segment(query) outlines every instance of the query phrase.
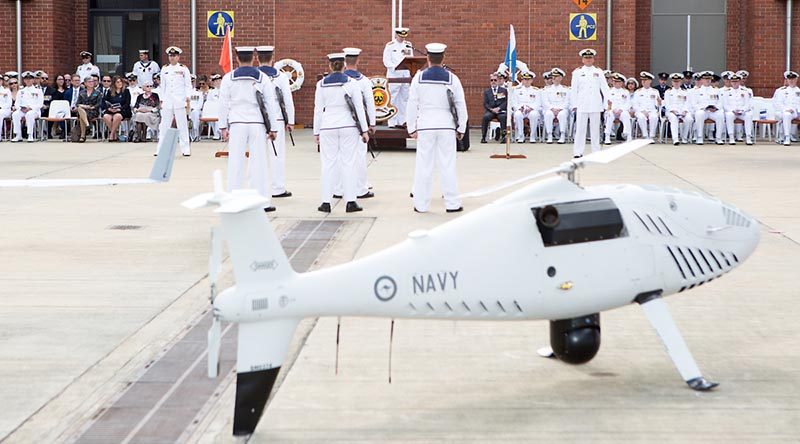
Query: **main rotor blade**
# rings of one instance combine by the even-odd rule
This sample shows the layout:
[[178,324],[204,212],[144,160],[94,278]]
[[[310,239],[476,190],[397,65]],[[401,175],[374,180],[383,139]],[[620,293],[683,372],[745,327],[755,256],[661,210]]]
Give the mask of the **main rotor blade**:
[[531,175],[520,178],[515,180],[502,183],[467,193],[461,195],[460,198],[472,198],[485,196],[532,180],[553,174],[570,171],[575,166],[569,162],[556,167]]
[[650,144],[655,142],[651,139],[638,139],[632,141],[626,142],[611,148],[596,152],[594,152],[581,158],[573,160],[575,164],[589,164],[593,163],[598,164],[607,164],[621,157]]

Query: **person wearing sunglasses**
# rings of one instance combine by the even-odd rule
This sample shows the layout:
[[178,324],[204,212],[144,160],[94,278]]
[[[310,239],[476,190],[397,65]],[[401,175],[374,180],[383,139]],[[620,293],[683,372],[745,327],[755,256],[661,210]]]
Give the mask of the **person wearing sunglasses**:
[[82,51],[80,54],[82,64],[78,66],[76,70],[76,74],[80,77],[80,82],[83,83],[88,76],[95,75],[100,76],[100,70],[96,65],[92,64],[92,60],[93,54],[87,51]]
[[486,139],[489,123],[492,119],[498,119],[503,136],[506,132],[507,106],[507,89],[501,85],[499,73],[494,73],[490,75],[490,87],[485,90],[483,98],[484,111],[485,111],[482,122],[481,143],[487,143]]

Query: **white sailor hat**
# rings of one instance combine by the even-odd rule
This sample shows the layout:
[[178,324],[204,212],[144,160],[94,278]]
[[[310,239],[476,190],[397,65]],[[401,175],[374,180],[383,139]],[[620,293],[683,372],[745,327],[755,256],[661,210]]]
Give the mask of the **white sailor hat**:
[[8,71],[3,74],[9,78],[15,78],[19,77],[19,73],[15,71]]
[[22,78],[33,78],[35,77],[34,73],[33,73],[29,71],[24,71],[21,75]]
[[138,50],[139,54],[149,54],[149,50],[147,49],[142,49]]
[[259,46],[255,47],[255,50],[260,53],[263,53],[274,52],[275,47],[273,46],[265,45],[263,46]]
[[648,79],[652,80],[656,78],[655,77],[652,73],[645,71],[641,71],[639,74],[639,78],[642,79]]
[[219,74],[215,74],[217,73],[210,75],[210,80],[214,81],[215,80],[221,79],[223,77]]
[[794,71],[789,70],[784,72],[784,78],[787,79],[792,78],[796,78],[798,77],[798,73]]
[[169,55],[175,54],[179,55],[182,54],[182,50],[178,47],[174,46],[171,46],[166,49],[166,53]]
[[83,58],[87,57],[91,57],[94,55],[90,52],[86,51],[81,51],[80,53],[80,57]]
[[235,47],[235,53],[247,54],[251,54],[255,51],[255,47],[253,46],[239,46]]
[[398,27],[394,28],[395,33],[403,37],[407,36],[410,30],[409,28],[405,27]]
[[343,49],[343,53],[347,56],[359,56],[362,51],[360,48],[348,47],[344,48]]
[[578,53],[582,57],[595,57],[597,53],[596,50],[589,48],[585,48]]
[[344,60],[345,56],[345,54],[343,53],[331,53],[327,55],[328,60],[331,61]]
[[152,75],[152,78],[156,79],[156,78],[160,79],[160,73],[157,72]]
[[444,53],[447,47],[447,45],[440,43],[430,43],[426,45],[425,44],[426,51],[430,54],[440,54]]
[[557,68],[553,68],[550,72],[552,77],[557,75],[563,77],[564,77],[566,73],[562,69],[555,67]]
[[682,81],[684,77],[685,76],[681,73],[673,73],[669,76],[671,80],[675,80]]
[[731,71],[724,71],[720,73],[721,78],[724,79],[730,79],[730,78],[734,73]]
[[736,72],[736,73],[740,78],[745,79],[749,77],[749,72],[745,70],[740,70]]

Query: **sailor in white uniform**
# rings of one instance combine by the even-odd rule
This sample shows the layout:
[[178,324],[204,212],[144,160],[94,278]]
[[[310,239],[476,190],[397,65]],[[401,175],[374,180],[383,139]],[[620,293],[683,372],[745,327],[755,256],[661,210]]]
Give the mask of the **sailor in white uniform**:
[[732,86],[723,95],[723,107],[725,111],[725,118],[728,136],[729,136],[729,144],[735,145],[735,121],[738,119],[742,120],[745,132],[747,145],[753,145],[752,137],[753,115],[751,107],[751,98],[749,90],[741,86],[741,79],[738,73],[732,73],[728,76]]
[[[240,66],[223,77],[219,96],[220,104],[219,125],[223,139],[227,139],[229,152],[227,189],[230,191],[243,188],[254,188],[269,202],[271,198],[271,185],[269,180],[268,157],[267,152],[273,149],[269,139],[274,139],[279,123],[277,119],[279,111],[274,105],[274,92],[271,82],[254,65],[255,47],[235,47]],[[267,133],[262,111],[257,98],[258,92],[262,94],[268,117],[271,132]],[[275,211],[275,207],[267,203],[266,212]],[[249,150],[249,165],[245,165],[245,153]],[[244,178],[249,171],[249,187]]]
[[81,51],[80,56],[83,63],[77,67],[76,72],[79,76],[82,84],[85,79],[91,75],[96,75],[100,78],[100,70],[96,65],[92,64],[92,60],[93,54],[87,51]]
[[447,213],[463,211],[458,191],[456,168],[456,153],[457,139],[461,139],[466,131],[468,115],[462,84],[457,76],[443,67],[443,62],[446,45],[439,43],[431,43],[426,46],[429,67],[415,74],[410,87],[408,114],[408,129],[410,137],[417,139],[413,193],[414,211],[423,213],[428,211],[431,199],[431,192],[434,166],[438,162],[441,188]]
[[140,85],[152,82],[153,75],[160,72],[160,66],[149,58],[149,52],[147,49],[143,49],[139,51],[139,61],[136,62],[133,67],[133,73],[136,75]]
[[530,143],[536,143],[536,134],[540,119],[542,95],[542,91],[532,85],[533,78],[536,76],[533,72],[521,72],[518,76],[522,84],[516,88],[512,89],[511,100],[511,104],[515,125],[516,142],[520,143],[524,142],[524,120],[528,119],[530,127]]
[[677,146],[681,143],[688,143],[689,132],[694,120],[694,115],[691,102],[691,89],[686,89],[682,88],[682,83],[685,76],[681,73],[673,73],[670,77],[672,81],[672,87],[665,92],[665,100],[666,114],[670,124],[670,128],[673,139],[673,145]]
[[710,71],[704,71],[701,75],[701,80],[702,86],[695,86],[692,90],[692,101],[695,114],[696,143],[703,144],[703,137],[704,123],[706,119],[711,119],[714,121],[716,130],[715,138],[718,145],[723,145],[722,133],[724,122],[724,115],[720,89],[710,86],[714,73]]
[[623,134],[627,141],[630,141],[632,137],[631,118],[630,112],[631,106],[631,93],[623,86],[626,79],[621,73],[613,73],[612,78],[614,87],[610,89],[608,99],[611,103],[608,110],[605,114],[605,144],[610,146],[611,142],[610,137],[614,125],[614,121],[618,119],[623,128]]
[[[346,69],[344,73],[356,81],[361,92],[361,99],[364,105],[370,134],[374,134],[376,123],[376,112],[372,88],[372,83],[370,79],[358,71],[358,58],[361,53],[361,49],[349,47],[344,49]],[[367,144],[360,142],[356,154],[356,192],[359,199],[372,198],[375,194],[369,190],[369,185],[367,177]]]
[[160,75],[161,79],[159,95],[161,102],[161,120],[159,130],[159,151],[166,131],[171,125],[174,116],[179,132],[181,152],[183,156],[187,157],[191,155],[187,116],[187,106],[191,95],[194,89],[191,83],[191,74],[186,66],[179,63],[179,57],[182,51],[179,47],[171,46],[166,51],[169,58],[169,65],[164,66]]
[[576,128],[573,152],[575,158],[582,157],[585,149],[587,122],[590,126],[592,152],[600,151],[600,113],[610,105],[609,100],[610,91],[602,70],[594,66],[596,52],[593,48],[583,49],[579,54],[582,59],[583,65],[572,72],[572,100],[570,106],[576,111]]
[[34,74],[28,71],[24,71],[21,76],[24,82],[24,87],[18,90],[16,100],[13,105],[15,110],[11,113],[13,133],[16,136],[10,141],[17,142],[22,140],[22,119],[25,119],[28,136],[27,142],[34,142],[35,124],[36,119],[40,117],[41,110],[44,105],[44,97],[41,89],[33,85]]
[[558,120],[560,131],[559,144],[564,144],[569,120],[569,113],[570,105],[569,101],[570,93],[570,88],[561,84],[566,72],[558,68],[554,68],[547,73],[551,83],[544,88],[543,97],[544,120],[545,130],[547,137],[547,143],[553,143],[554,119]]
[[[397,27],[395,30],[395,39],[385,45],[383,56],[383,63],[387,70],[387,79],[400,78],[411,78],[410,70],[396,70],[395,68],[405,57],[413,55],[413,48],[411,42],[405,40],[409,32],[409,28],[403,27]],[[406,110],[409,97],[409,83],[389,83],[389,90],[391,103],[397,108],[397,112],[388,122],[389,127],[402,126],[406,124]]]
[[190,135],[191,141],[198,141],[200,136],[200,119],[204,102],[203,94],[200,90],[196,88],[196,75],[192,73],[191,78],[193,87],[189,97],[190,101],[190,105],[189,118],[192,124]]
[[646,71],[642,71],[639,76],[643,87],[633,92],[633,106],[638,124],[643,138],[655,139],[657,126],[659,121],[661,104],[660,95],[657,89],[651,87],[652,82],[656,76]]
[[286,157],[286,131],[291,132],[295,121],[295,109],[288,76],[283,72],[273,67],[275,46],[258,46],[256,48],[260,70],[272,85],[274,105],[278,112],[277,118],[279,125],[275,128],[277,136],[274,141],[276,150],[269,150],[270,158],[272,197],[277,198],[291,197],[292,193],[286,189],[285,165]]
[[790,147],[792,134],[794,127],[793,120],[800,117],[800,89],[797,85],[798,81],[798,73],[790,70],[783,73],[787,84],[777,89],[773,97],[773,106],[779,119],[783,119],[783,129],[784,133],[783,144]]
[[329,213],[331,209],[331,200],[333,196],[334,174],[335,169],[342,169],[343,196],[346,201],[346,212],[355,212],[363,210],[356,201],[357,196],[356,185],[356,151],[359,147],[359,137],[364,144],[369,140],[368,125],[358,82],[343,73],[345,53],[334,53],[328,55],[331,73],[316,84],[313,133],[320,149],[321,167],[321,204],[317,211]]

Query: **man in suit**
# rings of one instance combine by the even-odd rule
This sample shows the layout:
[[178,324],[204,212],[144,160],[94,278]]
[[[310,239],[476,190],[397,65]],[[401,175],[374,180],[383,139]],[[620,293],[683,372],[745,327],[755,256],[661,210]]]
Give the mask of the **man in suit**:
[[506,131],[507,107],[507,91],[505,87],[500,86],[499,77],[497,73],[490,74],[490,88],[484,91],[483,103],[485,112],[482,121],[482,130],[481,143],[487,143],[486,138],[489,122],[494,118],[498,118],[502,132],[504,138]]
[[[77,117],[77,101],[80,94],[81,86],[81,80],[80,76],[76,74],[77,75],[72,76],[70,86],[64,91],[63,99],[70,103],[71,116]],[[66,137],[66,123],[60,123],[61,129],[62,139]]]

